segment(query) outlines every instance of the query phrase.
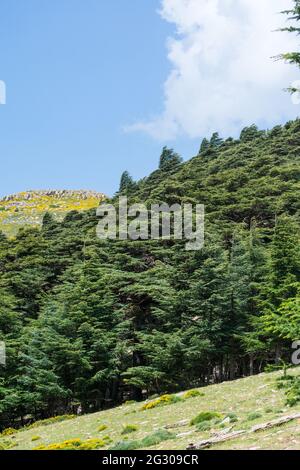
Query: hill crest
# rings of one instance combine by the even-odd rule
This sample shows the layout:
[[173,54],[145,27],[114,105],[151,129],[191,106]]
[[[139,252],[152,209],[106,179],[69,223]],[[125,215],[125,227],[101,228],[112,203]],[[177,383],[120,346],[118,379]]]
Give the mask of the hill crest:
[[59,190],[49,189],[45,190],[32,190],[8,195],[3,197],[0,201],[0,229],[6,234],[10,236],[15,235],[20,227],[24,225],[29,225],[38,226],[41,224],[43,217],[46,212],[51,212],[57,220],[62,220],[67,213],[73,210],[82,211],[91,209],[97,207],[102,200],[105,199],[105,194],[90,190],[69,190],[63,189]]

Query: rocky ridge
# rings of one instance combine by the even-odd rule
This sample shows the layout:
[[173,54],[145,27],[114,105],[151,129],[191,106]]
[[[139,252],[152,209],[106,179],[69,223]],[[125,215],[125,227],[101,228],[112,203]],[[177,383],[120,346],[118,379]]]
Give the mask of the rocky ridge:
[[102,193],[90,190],[31,190],[27,191],[4,196],[0,201],[1,202],[7,202],[20,199],[27,200],[35,199],[37,197],[44,197],[42,196],[57,198],[76,198],[84,200],[91,198],[102,200],[106,196]]

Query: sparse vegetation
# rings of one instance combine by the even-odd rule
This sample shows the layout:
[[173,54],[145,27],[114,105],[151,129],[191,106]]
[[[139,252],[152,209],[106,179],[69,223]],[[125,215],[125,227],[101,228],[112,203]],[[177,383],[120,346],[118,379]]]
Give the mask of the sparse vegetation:
[[42,445],[34,448],[34,450],[94,450],[99,449],[105,447],[109,443],[102,439],[89,439],[85,441],[78,439],[71,439],[73,440],[68,440],[60,443],[56,443],[45,446],[46,445]]
[[102,432],[108,428],[108,426],[104,424],[101,424],[98,428],[98,432]]
[[287,374],[277,379],[277,388],[280,389],[284,389],[286,398],[286,404],[291,407],[296,405],[296,404],[300,403],[300,381],[298,376],[294,376],[290,375]]
[[17,445],[14,442],[6,440],[3,440],[0,444],[0,451],[7,450],[14,448]]
[[213,427],[213,423],[210,421],[206,421],[202,422],[197,425],[197,429],[199,432],[203,432],[208,431]]
[[176,438],[176,435],[166,430],[159,430],[147,436],[140,440],[124,441],[120,441],[114,446],[109,449],[111,450],[134,450],[138,449],[151,447],[159,444],[164,441]]
[[205,422],[209,422],[215,419],[219,419],[219,421],[222,417],[222,415],[220,413],[207,411],[200,412],[197,416],[192,419],[190,423],[193,427],[193,425],[198,425]]
[[7,428],[5,429],[1,432],[0,437],[3,437],[13,435],[17,432],[19,432],[16,429],[12,428]]
[[146,403],[142,406],[142,410],[149,410],[154,408],[173,404],[182,400],[181,399],[180,397],[176,395],[172,395],[166,394],[152,401]]
[[234,413],[228,413],[225,418],[225,419],[228,418],[229,418],[230,423],[234,423],[238,422],[238,416]]
[[204,396],[206,395],[202,392],[198,390],[194,389],[193,389],[184,393],[182,396],[183,399],[187,399],[196,397],[200,396]]
[[262,417],[262,413],[258,412],[252,412],[250,413],[249,413],[247,417],[247,421],[253,421],[258,419]]
[[128,424],[124,426],[121,433],[123,435],[129,434],[137,431],[138,430],[138,426],[136,425],[130,424]]

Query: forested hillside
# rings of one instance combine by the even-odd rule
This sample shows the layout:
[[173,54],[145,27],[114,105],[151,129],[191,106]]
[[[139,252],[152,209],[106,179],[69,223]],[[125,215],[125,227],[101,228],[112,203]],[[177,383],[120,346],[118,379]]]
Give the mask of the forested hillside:
[[165,148],[160,159],[159,169],[143,180],[135,183],[127,172],[122,176],[120,193],[128,195],[130,202],[202,203],[206,208],[205,246],[201,251],[187,252],[182,241],[169,240],[161,241],[103,241],[96,238],[97,217],[94,210],[82,212],[71,211],[60,224],[48,213],[44,218],[42,229],[32,228],[21,229],[15,239],[8,239],[3,235],[0,240],[0,340],[6,341],[7,367],[1,367],[0,398],[1,426],[24,424],[28,416],[37,419],[76,411],[80,403],[83,412],[97,411],[131,399],[141,399],[157,393],[172,392],[261,372],[267,364],[291,360],[291,342],[300,338],[300,312],[299,308],[300,268],[299,229],[300,123],[299,119],[264,133],[254,126],[244,129],[239,140],[229,139],[224,141],[216,134],[209,140],[203,141],[198,155],[184,164],[175,152]]

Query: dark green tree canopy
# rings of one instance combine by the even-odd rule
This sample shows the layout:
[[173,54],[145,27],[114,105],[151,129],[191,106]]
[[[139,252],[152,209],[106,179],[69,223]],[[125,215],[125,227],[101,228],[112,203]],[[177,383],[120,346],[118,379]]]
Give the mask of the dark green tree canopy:
[[207,138],[204,138],[201,143],[199,153],[200,154],[204,152],[209,149],[210,145],[210,144]]
[[174,169],[176,169],[179,164],[182,163],[182,158],[172,149],[170,149],[165,146],[162,151],[159,162],[159,169],[163,171],[168,171]]
[[210,146],[213,148],[217,148],[221,146],[223,142],[223,139],[220,137],[218,132],[214,132],[216,133],[213,133],[211,138],[210,141]]
[[123,193],[133,188],[134,184],[134,182],[131,176],[128,171],[124,171],[122,174],[120,179],[119,192]]
[[249,127],[245,127],[241,132],[240,136],[240,140],[243,142],[250,142],[257,138],[259,138],[265,135],[265,131],[260,131],[256,125],[254,124]]

